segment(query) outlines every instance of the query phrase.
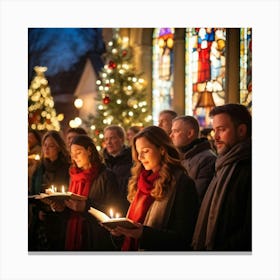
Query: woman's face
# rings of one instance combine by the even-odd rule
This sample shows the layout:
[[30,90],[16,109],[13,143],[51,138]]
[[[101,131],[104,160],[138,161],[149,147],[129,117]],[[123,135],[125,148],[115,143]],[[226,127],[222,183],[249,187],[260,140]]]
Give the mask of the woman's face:
[[145,137],[141,137],[136,140],[135,145],[138,156],[138,159],[142,164],[146,170],[151,170],[155,172],[159,170],[161,165],[162,149],[157,147],[148,141]]
[[70,149],[71,151],[71,157],[78,167],[85,170],[91,167],[90,158],[90,154],[91,154],[89,150],[84,148],[85,147],[76,144],[72,144]]
[[44,142],[42,147],[43,153],[44,158],[47,158],[51,160],[51,161],[55,161],[58,157],[59,152],[59,148],[57,144],[53,138],[51,137],[47,137]]

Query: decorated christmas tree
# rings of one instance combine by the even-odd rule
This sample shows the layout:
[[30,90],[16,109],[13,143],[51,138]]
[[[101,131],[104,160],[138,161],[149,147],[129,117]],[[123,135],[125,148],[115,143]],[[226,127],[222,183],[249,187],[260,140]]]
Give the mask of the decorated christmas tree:
[[87,120],[82,120],[87,127],[90,135],[93,139],[99,151],[102,147],[103,137],[103,129],[109,125],[121,125],[125,130],[131,126],[138,126],[143,127],[151,124],[152,120],[151,112],[148,105],[146,92],[145,91],[145,82],[140,73],[136,73],[136,69],[133,65],[133,57],[132,50],[129,46],[127,38],[121,38],[117,32],[115,32],[112,41],[109,41],[106,56],[106,64],[99,74],[99,78],[96,83],[97,85],[97,96],[96,100],[97,106],[97,113],[94,115],[92,114],[88,116]]
[[60,123],[63,119],[63,114],[57,115],[54,106],[54,101],[46,78],[44,72],[47,72],[47,67],[37,66],[33,68],[35,69],[36,75],[32,81],[30,87],[28,91],[28,120],[29,128],[41,131],[50,130],[60,130]]

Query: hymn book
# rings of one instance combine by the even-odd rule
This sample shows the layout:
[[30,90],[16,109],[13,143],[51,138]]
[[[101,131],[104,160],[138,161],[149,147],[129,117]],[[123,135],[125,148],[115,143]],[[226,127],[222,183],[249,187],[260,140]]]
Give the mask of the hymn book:
[[50,192],[48,193],[41,193],[37,195],[29,196],[29,198],[37,199],[41,200],[46,198],[49,199],[57,201],[62,201],[70,199],[82,201],[82,200],[86,200],[88,198],[85,196],[80,195],[70,192]]
[[92,207],[90,207],[90,209],[88,211],[91,215],[95,217],[101,224],[108,228],[113,229],[118,226],[129,229],[133,229],[137,228],[137,227],[132,220],[129,219],[124,217],[118,218],[111,218],[101,211],[98,210]]

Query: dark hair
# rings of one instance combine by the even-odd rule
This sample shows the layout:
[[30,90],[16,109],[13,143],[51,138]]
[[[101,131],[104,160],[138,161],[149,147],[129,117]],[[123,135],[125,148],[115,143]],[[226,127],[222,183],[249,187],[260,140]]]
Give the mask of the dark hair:
[[96,165],[99,167],[101,166],[102,162],[102,158],[100,154],[99,154],[93,141],[89,136],[85,135],[78,135],[74,137],[71,143],[71,147],[74,144],[84,147],[86,149],[90,149],[91,153],[90,160],[91,163]]
[[245,124],[247,128],[247,137],[251,137],[252,133],[252,118],[250,113],[247,108],[244,105],[240,104],[236,104],[230,103],[224,105],[218,106],[214,108],[210,111],[209,116],[212,117],[219,114],[225,114],[229,115],[229,116],[236,127],[241,124]]
[[32,133],[36,139],[38,143],[38,145],[42,146],[41,145],[41,135],[38,131],[33,129],[29,129],[28,132],[28,133]]
[[85,131],[86,130],[80,127],[76,127],[74,128],[70,128],[67,130],[67,134],[72,132],[82,135],[87,135],[87,132]]
[[182,115],[177,117],[172,120],[172,123],[178,120],[181,120],[185,123],[190,125],[193,130],[194,128],[195,136],[198,137],[199,135],[200,130],[199,123],[195,117],[187,115]]
[[143,127],[137,126],[132,126],[128,128],[127,131],[130,130],[134,132],[135,134],[139,132],[142,128]]
[[159,115],[164,114],[168,114],[173,118],[177,117],[178,114],[174,111],[169,109],[165,109],[165,110],[160,111]]

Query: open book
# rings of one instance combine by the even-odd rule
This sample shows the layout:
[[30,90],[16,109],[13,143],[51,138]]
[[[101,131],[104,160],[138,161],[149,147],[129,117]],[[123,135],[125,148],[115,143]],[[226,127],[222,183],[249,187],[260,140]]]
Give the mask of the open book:
[[92,207],[89,207],[91,208],[87,211],[92,215],[96,218],[96,219],[100,221],[100,223],[107,227],[111,229],[113,229],[118,226],[123,227],[129,229],[137,228],[132,220],[129,219],[124,217],[120,218],[111,218],[101,211],[98,210]]
[[88,198],[85,196],[80,195],[70,192],[52,192],[50,193],[41,193],[37,195],[30,196],[27,198],[36,199],[40,199],[40,200],[48,198],[49,199],[58,201],[62,201],[70,199],[78,200],[83,201],[81,200],[85,200]]

